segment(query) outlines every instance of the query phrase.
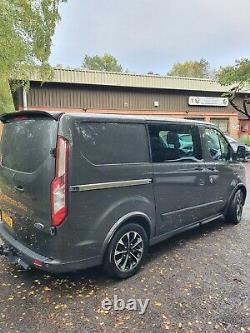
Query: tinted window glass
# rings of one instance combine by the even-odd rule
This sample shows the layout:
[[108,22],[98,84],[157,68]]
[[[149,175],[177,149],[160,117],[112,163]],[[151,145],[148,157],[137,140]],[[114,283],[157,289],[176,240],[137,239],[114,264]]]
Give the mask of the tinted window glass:
[[219,140],[220,140],[221,150],[222,154],[221,155],[223,160],[229,160],[230,158],[230,147],[228,143],[224,137],[223,137],[221,133],[218,132]]
[[16,121],[5,124],[3,130],[0,147],[2,165],[11,169],[24,172],[33,172],[48,158],[51,148],[55,148],[56,144],[56,131],[57,121],[49,120],[35,119],[37,120],[28,120]]
[[140,124],[107,123],[77,123],[76,127],[79,134],[79,148],[84,157],[95,164],[107,164],[130,163],[148,162],[149,158],[147,143],[146,129],[144,125]]
[[229,160],[230,158],[230,148],[228,143],[225,138],[221,135],[221,133],[214,129],[207,128],[206,130],[205,128],[205,137],[207,144],[208,150],[211,157],[215,160]]
[[150,125],[149,129],[153,162],[162,162],[179,160],[196,159],[201,159],[201,151],[200,140],[198,131],[198,127],[187,125]]

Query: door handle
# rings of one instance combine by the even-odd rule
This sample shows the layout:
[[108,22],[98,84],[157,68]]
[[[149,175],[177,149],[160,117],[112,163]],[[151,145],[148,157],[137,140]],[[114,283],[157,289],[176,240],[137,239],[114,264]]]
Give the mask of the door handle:
[[21,186],[16,186],[14,187],[16,191],[23,192],[24,192],[24,188]]

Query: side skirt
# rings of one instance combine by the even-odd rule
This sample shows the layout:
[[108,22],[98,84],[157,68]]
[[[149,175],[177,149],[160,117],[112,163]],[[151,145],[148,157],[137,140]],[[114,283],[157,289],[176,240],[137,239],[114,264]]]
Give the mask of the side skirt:
[[170,232],[154,237],[150,240],[150,246],[158,243],[172,237],[173,236],[191,229],[195,228],[199,226],[213,221],[217,219],[224,218],[224,215],[222,214],[218,214],[214,216],[206,219],[204,219],[186,226],[182,227]]

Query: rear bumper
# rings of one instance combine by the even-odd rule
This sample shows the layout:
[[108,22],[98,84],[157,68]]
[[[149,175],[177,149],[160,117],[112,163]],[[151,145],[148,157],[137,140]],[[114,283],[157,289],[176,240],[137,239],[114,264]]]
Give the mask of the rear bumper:
[[97,257],[87,258],[79,261],[63,262],[62,261],[45,257],[33,251],[16,240],[10,235],[4,227],[2,222],[0,219],[0,236],[4,243],[0,248],[0,254],[6,257],[9,261],[9,262],[21,265],[25,269],[37,268],[44,271],[56,273],[70,272],[85,269],[96,266],[100,265],[102,262],[102,256]]

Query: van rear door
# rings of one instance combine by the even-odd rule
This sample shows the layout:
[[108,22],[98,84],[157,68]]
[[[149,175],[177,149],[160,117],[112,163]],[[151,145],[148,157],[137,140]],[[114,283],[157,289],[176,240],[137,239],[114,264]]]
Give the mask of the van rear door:
[[51,223],[50,194],[50,186],[55,174],[55,153],[58,125],[58,120],[49,113],[37,112],[22,112],[13,114],[5,115],[0,118],[3,123],[3,128],[0,134],[0,204],[1,215],[0,218],[3,222],[5,229],[17,240],[31,249],[37,251],[42,255],[46,255]]

